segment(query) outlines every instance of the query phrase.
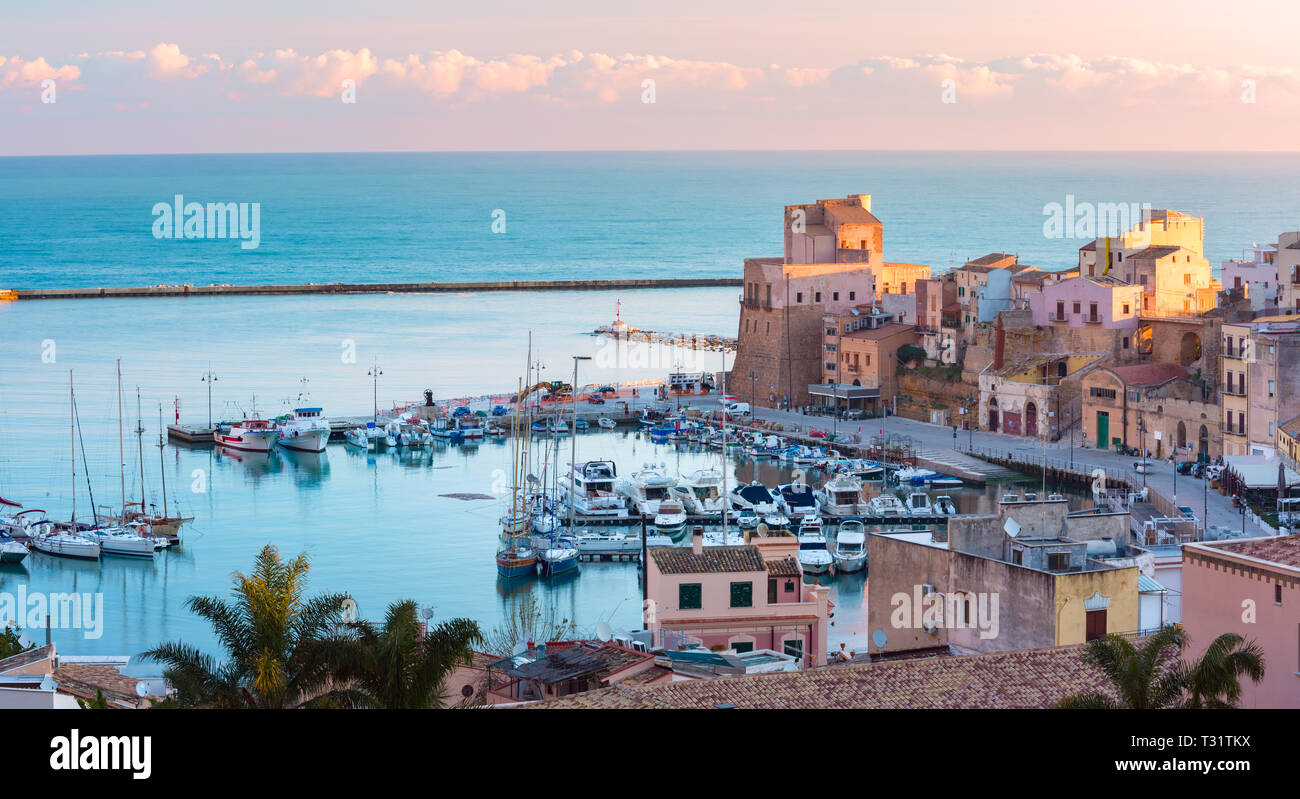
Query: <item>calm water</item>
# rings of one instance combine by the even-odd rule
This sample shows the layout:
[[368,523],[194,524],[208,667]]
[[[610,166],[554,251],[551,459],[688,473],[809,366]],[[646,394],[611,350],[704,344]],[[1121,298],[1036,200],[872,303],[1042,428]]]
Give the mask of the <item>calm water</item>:
[[[48,157],[0,158],[0,287],[124,286],[163,283],[277,283],[695,276],[737,276],[744,256],[780,255],[782,205],[860,192],[874,195],[874,209],[886,226],[886,255],[890,260],[944,266],[993,251],[1017,252],[1023,262],[1054,269],[1075,264],[1081,241],[1043,238],[1043,207],[1074,195],[1079,202],[1144,203],[1204,215],[1207,225],[1206,251],[1214,267],[1254,241],[1275,241],[1278,231],[1294,230],[1300,217],[1300,154],[706,152],[702,153],[442,153]],[[152,207],[178,194],[190,201],[261,203],[261,246],[242,251],[234,241],[154,240]],[[492,234],[493,212],[505,211],[506,233]]]

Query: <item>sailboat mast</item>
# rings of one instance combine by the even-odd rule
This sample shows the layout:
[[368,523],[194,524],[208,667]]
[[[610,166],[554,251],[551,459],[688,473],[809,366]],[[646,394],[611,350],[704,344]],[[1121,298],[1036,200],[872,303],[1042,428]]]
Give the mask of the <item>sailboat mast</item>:
[[123,406],[121,386],[121,380],[120,359],[117,359],[117,389],[119,409],[119,448],[120,470],[121,500],[121,511],[124,516],[126,505],[125,482],[125,466],[124,447],[123,424]]
[[159,434],[160,468],[160,480],[162,492],[163,506],[163,517],[166,518],[168,514],[167,496],[165,482],[165,473],[164,450],[162,404],[160,401],[159,406],[159,417],[160,421]]
[[72,521],[75,530],[76,501],[76,482],[75,453],[76,444],[75,425],[75,404],[73,382],[73,370],[69,369],[70,404],[70,448],[72,475]]
[[145,474],[143,458],[143,450],[142,439],[144,430],[142,417],[140,391],[137,385],[137,432],[138,455],[141,485],[140,506],[140,511],[143,515],[145,511],[145,500],[146,496],[145,483]]
[[727,442],[726,376],[724,350],[723,357],[723,365],[720,403],[722,407],[722,438],[721,459],[722,481],[722,540],[723,546],[727,544],[729,496],[727,489],[727,480],[728,464],[726,448]]

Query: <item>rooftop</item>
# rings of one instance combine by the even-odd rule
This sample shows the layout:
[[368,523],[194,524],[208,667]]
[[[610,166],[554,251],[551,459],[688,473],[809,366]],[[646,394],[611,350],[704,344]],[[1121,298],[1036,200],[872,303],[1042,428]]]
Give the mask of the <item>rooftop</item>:
[[1178,252],[1184,248],[1173,246],[1151,246],[1129,256],[1130,259],[1137,258],[1143,258],[1156,259],[1165,257]]
[[0,661],[0,674],[27,666],[52,656],[54,650],[52,644],[49,644],[13,655]]
[[1286,536],[1246,539],[1223,542],[1202,542],[1199,546],[1215,549],[1292,568],[1300,568],[1300,533]]
[[651,686],[622,684],[534,705],[547,708],[715,708],[723,705],[745,708],[819,709],[824,708],[857,709],[1050,708],[1070,694],[1086,692],[1112,693],[1107,680],[1097,668],[1084,662],[1082,646],[955,656],[947,656],[824,667],[795,672],[675,682]]
[[875,328],[864,328],[843,334],[842,338],[849,339],[877,340],[900,334],[915,331],[915,326],[899,323],[892,323]]
[[765,571],[767,567],[757,546],[750,545],[705,547],[701,553],[695,553],[691,547],[651,547],[649,552],[661,574],[740,573]]
[[1150,386],[1162,384],[1174,379],[1187,376],[1189,372],[1185,367],[1169,362],[1157,362],[1134,365],[1109,367],[1110,371],[1120,378],[1126,385],[1137,386]]

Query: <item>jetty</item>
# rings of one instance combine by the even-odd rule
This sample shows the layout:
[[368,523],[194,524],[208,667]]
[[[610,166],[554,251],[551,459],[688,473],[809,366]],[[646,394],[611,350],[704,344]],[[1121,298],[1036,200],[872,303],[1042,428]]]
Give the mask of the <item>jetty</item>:
[[317,283],[280,285],[190,284],[125,287],[22,289],[0,289],[0,299],[13,301],[104,298],[135,298],[278,295],[355,294],[397,294],[544,291],[581,291],[737,287],[743,284],[742,278],[674,278],[670,279],[627,279],[581,280],[387,283]]

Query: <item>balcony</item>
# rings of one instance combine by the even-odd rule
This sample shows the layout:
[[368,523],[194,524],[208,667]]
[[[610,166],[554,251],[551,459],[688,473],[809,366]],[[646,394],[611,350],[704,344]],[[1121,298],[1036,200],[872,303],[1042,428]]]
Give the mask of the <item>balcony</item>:
[[739,303],[744,307],[753,309],[772,310],[774,305],[769,301],[760,302],[757,298],[749,298],[742,295],[739,298]]
[[1052,313],[1048,317],[1048,321],[1056,323],[1067,322],[1069,319],[1065,316]]
[[1103,323],[1103,318],[1099,316],[1090,316],[1084,319],[1085,324],[1091,324],[1098,325]]
[[1245,389],[1240,389],[1236,387],[1226,386],[1222,389],[1222,394],[1229,396],[1246,397],[1247,393]]

